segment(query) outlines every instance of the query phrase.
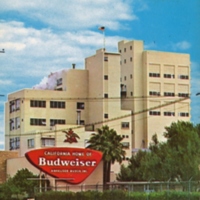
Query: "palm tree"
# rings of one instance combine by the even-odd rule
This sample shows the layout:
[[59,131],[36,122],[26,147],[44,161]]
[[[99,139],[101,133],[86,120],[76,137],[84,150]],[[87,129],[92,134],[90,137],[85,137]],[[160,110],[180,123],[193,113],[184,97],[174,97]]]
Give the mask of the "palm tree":
[[123,137],[117,134],[115,130],[111,129],[110,130],[108,126],[104,126],[100,129],[97,129],[97,133],[93,133],[91,138],[90,138],[88,142],[89,144],[87,148],[93,149],[99,151],[101,151],[103,154],[103,184],[105,188],[105,186],[107,182],[110,182],[110,174],[111,164],[114,164],[115,161],[121,163],[123,159],[125,156],[125,151],[122,143],[121,142],[123,139]]

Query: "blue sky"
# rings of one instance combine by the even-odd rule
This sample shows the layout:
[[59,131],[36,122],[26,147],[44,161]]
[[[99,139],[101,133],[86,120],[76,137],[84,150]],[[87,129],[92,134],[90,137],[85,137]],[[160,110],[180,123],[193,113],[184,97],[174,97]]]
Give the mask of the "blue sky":
[[71,63],[76,63],[77,68],[84,68],[84,58],[94,54],[97,49],[102,48],[103,41],[102,34],[98,29],[99,26],[105,26],[106,44],[107,51],[117,51],[117,43],[121,40],[143,40],[145,45],[145,50],[154,50],[184,53],[189,53],[191,57],[191,111],[193,124],[200,123],[200,96],[194,95],[200,91],[200,0],[98,0],[25,0],[7,0],[5,1],[0,1],[0,51],[5,48],[5,53],[0,53],[0,94],[6,95],[0,98],[0,149],[4,149],[4,104],[9,93],[25,88],[31,88],[41,82],[52,72],[67,68],[71,68]]

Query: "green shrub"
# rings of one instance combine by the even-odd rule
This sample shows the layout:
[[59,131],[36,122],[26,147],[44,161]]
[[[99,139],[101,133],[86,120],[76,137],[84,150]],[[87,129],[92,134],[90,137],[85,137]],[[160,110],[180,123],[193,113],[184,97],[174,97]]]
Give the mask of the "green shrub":
[[105,190],[102,194],[102,199],[105,200],[122,200],[126,199],[126,192],[122,190],[111,190],[113,191],[108,190],[106,192]]
[[46,192],[37,194],[35,199],[38,200],[51,200],[49,199],[56,200],[189,200],[187,199],[194,200],[199,200],[200,198],[200,192],[193,192],[191,193],[179,191],[154,192],[150,193],[140,192],[132,192],[120,190],[108,190],[103,192],[94,191],[76,192],[78,193],[71,192],[51,191]]
[[37,194],[35,199],[38,200],[51,200],[49,199],[56,200],[67,200],[65,199],[74,200],[75,198],[75,193],[71,192],[67,192],[55,191],[50,191],[46,192]]

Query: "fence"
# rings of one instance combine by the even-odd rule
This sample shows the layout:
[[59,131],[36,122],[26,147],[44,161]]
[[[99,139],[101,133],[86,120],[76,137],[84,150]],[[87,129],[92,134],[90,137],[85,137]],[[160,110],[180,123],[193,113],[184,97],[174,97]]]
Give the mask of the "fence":
[[[195,192],[200,192],[200,182],[198,181],[194,181],[188,180],[190,181],[174,182],[170,181],[164,182],[113,182],[109,183],[106,185],[106,189],[113,191],[114,190],[123,190],[129,192],[144,192],[148,193],[155,192],[161,192],[165,191],[167,192],[174,191]],[[57,191],[70,191],[74,192],[87,191],[97,191],[102,192],[104,188],[103,189],[103,185],[95,184],[97,185],[84,185],[86,184],[78,185],[72,185],[66,184],[65,186],[57,185],[54,187],[43,187],[39,188],[39,187],[35,188],[35,192],[42,192],[50,190]]]

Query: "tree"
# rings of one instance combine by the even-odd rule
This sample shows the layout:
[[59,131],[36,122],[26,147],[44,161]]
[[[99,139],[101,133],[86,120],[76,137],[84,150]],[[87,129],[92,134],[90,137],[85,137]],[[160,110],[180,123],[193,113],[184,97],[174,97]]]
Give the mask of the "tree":
[[29,180],[29,178],[39,178],[27,169],[20,169],[22,170],[18,170],[14,177],[10,177],[6,182],[1,185],[0,190],[0,199],[5,199],[5,200],[9,199],[10,200],[13,195],[14,195],[17,197],[20,195],[27,194],[31,196],[34,194],[34,189],[37,185],[38,188],[38,183],[37,181]]
[[109,183],[110,181],[110,174],[111,164],[114,164],[115,161],[121,163],[123,159],[125,156],[125,151],[122,143],[121,142],[123,139],[123,137],[117,134],[115,130],[113,129],[109,129],[109,127],[108,126],[104,126],[100,129],[97,129],[97,133],[93,133],[91,138],[90,138],[88,142],[89,144],[87,148],[88,148],[100,151],[103,153],[103,181],[104,187],[108,181]]
[[174,122],[169,126],[165,128],[164,136],[167,138],[166,142],[159,142],[156,135],[153,136],[149,147],[149,151],[147,152],[141,157],[140,152],[131,158],[127,167],[129,169],[121,168],[120,176],[120,180],[130,180],[131,177],[128,177],[129,173],[132,176],[133,180],[143,180],[150,181],[148,180],[166,181],[170,179],[172,180],[187,181],[191,178],[199,180],[200,176],[200,172],[199,168],[200,162],[200,125],[194,126],[191,122],[177,121],[179,122]]
[[199,125],[195,126],[190,122],[179,121],[176,123],[172,123],[171,126],[165,128],[166,132],[164,134],[164,135],[167,139],[167,143],[170,149],[172,149],[172,150],[176,157],[174,157],[174,163],[176,170],[176,176],[178,176],[174,178],[178,178],[182,180],[188,180],[192,177],[194,179],[199,179],[200,175],[199,167],[200,161],[200,144]]
[[138,152],[129,159],[129,163],[127,167],[123,165],[121,167],[120,172],[117,176],[117,180],[122,181],[142,181],[143,179],[143,172],[141,168],[142,160],[146,157],[147,153],[148,152],[139,150]]

